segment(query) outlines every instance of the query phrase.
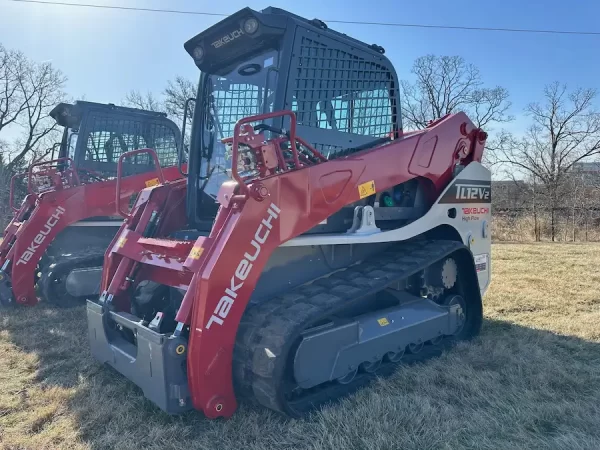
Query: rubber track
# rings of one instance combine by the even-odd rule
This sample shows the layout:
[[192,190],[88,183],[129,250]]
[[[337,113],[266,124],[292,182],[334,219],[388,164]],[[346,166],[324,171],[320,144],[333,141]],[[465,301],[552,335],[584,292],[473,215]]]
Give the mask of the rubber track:
[[[292,291],[251,307],[246,311],[241,321],[234,351],[233,374],[237,395],[283,414],[296,417],[324,403],[337,400],[363,386],[375,377],[391,373],[399,365],[430,358],[448,346],[450,339],[437,346],[426,346],[418,354],[412,355],[407,353],[399,363],[383,363],[375,374],[358,374],[353,382],[346,386],[332,381],[321,387],[316,387],[305,393],[305,398],[292,407],[280,394],[283,379],[282,364],[277,363],[279,355],[287,358],[292,343],[306,326],[372,294],[382,290],[393,283],[406,278],[424,269],[439,260],[465,247],[460,241],[428,241],[422,240],[400,243],[376,256],[308,284],[302,285]],[[266,348],[276,357],[267,356]]]
[[63,298],[54,298],[51,285],[55,276],[60,276],[65,272],[70,272],[73,268],[103,266],[104,250],[100,248],[90,248],[76,255],[57,255],[52,257],[42,271],[42,274],[38,283],[40,287],[40,293],[43,301],[58,307],[70,307],[85,304],[84,298],[74,298],[68,294]]

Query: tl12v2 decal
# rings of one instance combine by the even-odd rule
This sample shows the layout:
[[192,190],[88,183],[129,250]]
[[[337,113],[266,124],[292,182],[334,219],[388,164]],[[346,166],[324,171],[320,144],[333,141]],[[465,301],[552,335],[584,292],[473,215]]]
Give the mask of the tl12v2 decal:
[[452,184],[439,201],[439,203],[450,203],[454,204],[465,203],[491,203],[491,181],[486,181],[474,180],[456,179]]

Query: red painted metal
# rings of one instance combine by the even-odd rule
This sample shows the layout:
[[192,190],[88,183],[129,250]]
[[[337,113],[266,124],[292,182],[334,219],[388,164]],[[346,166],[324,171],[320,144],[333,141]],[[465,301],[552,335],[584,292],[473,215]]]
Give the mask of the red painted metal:
[[[128,308],[127,292],[129,275],[137,272],[136,283],[143,280],[142,273],[171,286],[178,285],[188,279],[187,290],[175,320],[190,326],[188,358],[188,380],[194,406],[209,418],[230,417],[238,407],[232,383],[232,354],[239,322],[262,270],[274,250],[283,243],[302,234],[344,207],[361,199],[360,186],[364,183],[374,183],[376,191],[381,192],[408,180],[417,178],[430,188],[432,198],[436,198],[452,179],[453,166],[459,159],[464,164],[481,160],[485,138],[464,113],[458,113],[443,118],[416,132],[408,133],[386,144],[329,161],[318,163],[252,180],[240,178],[234,163],[232,169],[233,177],[237,182],[225,182],[218,196],[220,207],[210,235],[196,239],[183,265],[179,258],[181,253],[168,244],[166,236],[185,220],[185,211],[170,202],[183,204],[186,188],[179,182],[147,189],[138,200],[129,221],[123,225],[107,255],[102,285],[102,289],[115,298],[119,307]],[[251,117],[236,124],[232,161],[237,161],[237,144],[242,141],[251,146],[259,145],[260,140],[243,124],[286,114],[292,118],[292,131],[296,122],[293,114],[287,112]],[[148,224],[153,211],[171,222],[163,223],[153,240],[152,253],[140,257],[144,244],[141,233]],[[423,151],[429,152],[427,168],[417,164]],[[437,144],[433,147],[429,142],[435,138]],[[465,154],[460,153],[464,147],[470,150]],[[272,146],[274,140],[261,146]],[[243,130],[247,135],[237,136]]]
[[[65,157],[47,161],[38,162],[31,164],[28,173],[28,180],[27,184],[28,192],[34,192],[32,184],[32,180],[34,176],[37,178],[46,179],[50,182],[43,190],[38,188],[37,193],[41,193],[50,190],[60,190],[71,187],[76,186],[81,184],[77,171],[74,166],[74,162],[71,158]],[[67,167],[63,170],[59,170],[59,165],[64,165]]]
[[125,220],[114,237],[105,255],[101,286],[101,290],[112,294],[114,305],[123,310],[128,310],[130,304],[127,295],[131,276],[138,270],[138,280],[148,279],[159,280],[163,284],[179,288],[188,288],[193,274],[185,271],[182,264],[187,256],[180,257],[179,249],[168,252],[171,240],[163,239],[165,245],[160,245],[160,240],[155,238],[151,240],[152,246],[148,246],[148,240],[144,235],[154,212],[160,213],[161,220],[156,231],[156,236],[164,236],[171,231],[182,229],[186,224],[185,204],[186,186],[187,180],[179,179],[165,185],[157,185],[143,189],[138,196],[129,216]]
[[[28,172],[28,192],[25,199],[6,228],[0,246],[0,265],[11,278],[13,292],[17,302],[24,305],[35,305],[39,300],[35,294],[34,277],[37,264],[54,238],[63,230],[71,224],[90,217],[107,216],[116,216],[118,212],[115,196],[117,180],[110,180],[99,182],[91,180],[83,182],[78,174],[78,170],[69,158],[62,158],[57,160],[32,164]],[[126,177],[120,183],[119,200],[124,201],[130,200],[131,196],[145,188],[150,176],[146,173]],[[163,181],[180,180],[181,176],[176,166],[164,169]],[[41,189],[35,189],[33,178],[44,178],[50,182]],[[64,170],[59,170],[59,164],[71,163]]]

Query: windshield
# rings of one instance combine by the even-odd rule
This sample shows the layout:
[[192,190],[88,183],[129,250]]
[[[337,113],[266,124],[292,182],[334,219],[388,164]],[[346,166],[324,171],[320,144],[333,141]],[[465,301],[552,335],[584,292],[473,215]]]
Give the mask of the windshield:
[[277,82],[278,55],[276,51],[269,51],[238,65],[228,74],[224,76],[210,75],[206,81],[203,128],[203,155],[206,159],[202,164],[202,177],[209,177],[202,183],[205,193],[215,198],[222,183],[231,177],[228,171],[231,167],[231,159],[226,147],[220,139],[233,136],[234,127],[237,121],[248,116],[272,112]]

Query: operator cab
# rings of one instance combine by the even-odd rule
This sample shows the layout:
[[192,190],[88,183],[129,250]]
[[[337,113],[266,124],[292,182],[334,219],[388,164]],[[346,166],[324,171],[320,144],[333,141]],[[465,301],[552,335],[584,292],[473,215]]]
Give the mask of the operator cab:
[[[181,141],[180,129],[163,113],[99,103],[78,101],[73,104],[61,103],[50,112],[50,116],[64,128],[58,158],[71,158],[78,169],[87,169],[107,179],[116,177],[119,157],[124,153],[135,149],[151,148],[155,151],[162,167],[173,166],[178,163],[178,151]],[[125,158],[123,165],[124,176],[152,171],[155,165],[149,154],[144,153]]]
[[[218,207],[216,197],[221,184],[230,178],[228,171],[231,167],[227,146],[221,143],[221,138],[232,137],[236,121],[249,116],[283,110],[292,110],[297,116],[297,135],[313,146],[327,158],[331,159],[386,142],[402,134],[397,76],[382,47],[367,44],[330,29],[320,20],[307,20],[281,9],[270,7],[258,12],[246,7],[189,40],[184,46],[201,72],[192,128],[187,207],[189,223],[199,230],[209,231]],[[348,229],[352,223],[354,205],[350,205],[328,220],[328,224],[321,225],[308,232],[337,232]],[[279,117],[265,122],[273,127],[289,130],[289,118]],[[402,197],[403,206],[412,206],[416,200],[416,186],[402,186],[400,194],[407,190],[413,198],[406,204],[406,196]],[[401,206],[397,196],[390,195],[390,206]]]

